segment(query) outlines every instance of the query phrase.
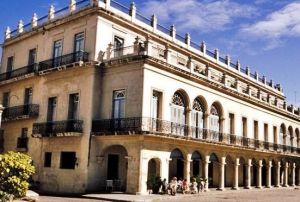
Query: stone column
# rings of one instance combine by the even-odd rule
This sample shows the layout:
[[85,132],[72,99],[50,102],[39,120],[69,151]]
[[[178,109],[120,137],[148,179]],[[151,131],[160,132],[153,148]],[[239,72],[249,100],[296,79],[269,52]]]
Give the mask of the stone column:
[[288,187],[289,186],[288,183],[288,173],[289,163],[287,162],[285,162],[284,173],[284,178],[283,187]]
[[295,187],[293,186],[295,186],[295,172],[296,164],[294,163],[292,163],[292,182],[291,186]]
[[266,185],[267,188],[271,188],[271,178],[272,176],[271,175],[272,171],[271,173],[272,165],[272,161],[269,161],[267,167],[267,174],[266,172],[267,176]]
[[239,162],[239,158],[236,158],[235,166],[234,177],[234,182],[233,189],[235,190],[239,190],[239,164],[240,166]]
[[161,164],[161,168],[160,172],[162,180],[165,179],[168,181],[169,181],[169,164],[171,159],[169,158],[162,158]]
[[225,173],[226,157],[221,157],[220,172],[220,177],[219,186],[218,190],[219,190],[223,191],[225,188],[224,189]]
[[186,160],[184,162],[184,179],[187,179],[188,185],[190,182],[190,168],[191,158],[191,154],[187,154],[186,156]]
[[262,187],[262,160],[259,160],[258,163],[258,167],[257,165],[258,170],[257,177],[257,188],[261,189]]
[[210,161],[209,162],[210,156],[205,156],[204,169],[204,178],[207,179],[207,184],[206,182],[204,190],[207,191],[208,191],[208,181],[209,183],[208,178],[209,178],[208,175],[209,177],[208,172],[208,168]]
[[[147,189],[148,167],[148,163],[149,159],[147,158],[143,158],[143,156],[140,160],[140,161],[139,182],[138,192],[136,194],[142,195],[146,195],[147,193]],[[142,154],[141,155],[142,157]]]
[[252,163],[251,165],[252,162],[251,161],[253,160],[249,159],[248,160],[247,168],[246,177],[246,184],[245,188],[247,189],[251,189],[251,169]]
[[275,187],[281,187],[280,183],[281,175],[280,174],[281,162],[279,162],[281,161],[277,162],[277,167],[276,165],[277,170],[276,177],[276,182]]

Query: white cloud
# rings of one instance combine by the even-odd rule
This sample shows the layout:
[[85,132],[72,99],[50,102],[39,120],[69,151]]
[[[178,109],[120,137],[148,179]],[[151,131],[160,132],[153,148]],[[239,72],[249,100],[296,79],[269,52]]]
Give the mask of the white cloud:
[[250,25],[245,26],[241,29],[241,33],[247,36],[251,36],[255,38],[266,39],[270,40],[271,44],[278,43],[279,40],[284,37],[300,37],[300,2],[295,3],[291,3],[287,5],[283,8],[270,14],[263,20]]
[[223,0],[219,1],[213,0],[187,0],[183,1],[173,0],[148,0],[143,3],[144,5],[142,11],[142,13],[149,16],[153,14],[154,11],[158,18],[160,23],[167,24],[173,24],[182,31],[185,30],[190,30],[202,32],[208,32],[220,30],[224,30],[229,25],[233,22],[234,18],[246,18],[250,17],[255,13],[255,9],[252,6],[236,3],[229,0]]

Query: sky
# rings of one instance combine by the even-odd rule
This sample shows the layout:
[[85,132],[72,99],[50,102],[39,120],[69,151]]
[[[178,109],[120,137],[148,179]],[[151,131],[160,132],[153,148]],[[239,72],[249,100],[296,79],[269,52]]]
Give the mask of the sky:
[[[229,55],[233,61],[240,60],[242,67],[249,66],[251,71],[256,71],[261,75],[265,75],[269,81],[271,79],[276,83],[280,83],[289,103],[300,106],[300,6],[300,0],[186,0],[182,1],[176,0],[135,0],[138,12],[149,18],[154,13],[158,18],[158,23],[168,27],[174,24],[178,33],[184,36],[188,31],[191,35],[192,41],[200,44],[202,40],[206,42],[208,49],[212,50],[218,48],[222,56]],[[1,10],[0,15],[0,36],[1,44],[3,41],[3,34],[7,26],[16,29],[18,20],[22,19],[25,24],[29,22],[34,12],[40,17],[46,14],[51,3],[58,9],[68,5],[69,0],[0,0],[0,6]],[[132,0],[116,0],[121,4],[129,6]]]

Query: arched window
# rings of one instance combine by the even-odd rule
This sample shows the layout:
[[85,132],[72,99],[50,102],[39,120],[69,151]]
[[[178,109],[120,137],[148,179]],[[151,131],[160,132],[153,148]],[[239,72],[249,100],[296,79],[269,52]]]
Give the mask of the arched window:
[[201,138],[202,130],[204,127],[204,108],[198,99],[195,99],[193,103],[192,117],[192,121],[191,124],[193,128],[192,132],[192,136],[195,138]]
[[291,126],[290,128],[289,126],[287,135],[285,139],[286,139],[286,144],[284,145],[291,146],[292,146],[292,142],[291,139],[292,141],[293,132]]
[[186,124],[186,118],[185,114],[186,114],[185,107],[185,105],[186,107],[184,98],[181,93],[177,92],[173,95],[172,99],[171,110],[172,134],[173,133],[181,135],[184,135],[185,129],[184,125]]
[[219,132],[220,130],[220,116],[219,112],[216,107],[217,106],[213,105],[211,106],[210,115],[210,130]]

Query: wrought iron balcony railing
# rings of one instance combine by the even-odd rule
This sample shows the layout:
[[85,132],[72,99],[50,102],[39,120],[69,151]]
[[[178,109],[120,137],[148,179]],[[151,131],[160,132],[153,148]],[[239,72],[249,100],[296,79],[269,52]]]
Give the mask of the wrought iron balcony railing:
[[33,118],[39,116],[39,105],[35,104],[30,104],[28,105],[24,105],[11,107],[5,108],[2,115],[2,119],[3,121],[7,121],[19,119]]
[[153,134],[167,136],[179,137],[196,140],[202,141],[206,141],[230,145],[240,146],[245,148],[275,151],[280,151],[280,148],[286,148],[286,151],[291,151],[300,154],[300,149],[291,147],[287,148],[287,146],[272,143],[255,139],[223,133],[202,128],[192,127],[185,125],[178,124],[167,121],[157,119],[149,118],[134,117],[134,118],[111,119],[101,120],[93,120],[92,125],[92,134],[97,136],[106,135],[115,135],[119,134],[123,135],[138,134]]
[[67,120],[65,121],[46,122],[44,123],[34,123],[33,126],[33,135],[41,135],[42,137],[46,137],[65,136],[78,136],[78,133],[83,133],[83,121],[81,120]]
[[83,62],[87,62],[88,60],[89,55],[88,53],[83,51],[78,51],[80,52],[76,52],[58,57],[53,58],[39,63],[38,71],[40,72],[49,70],[62,66],[66,65],[68,68],[68,65],[73,64],[73,63],[82,61]]
[[26,137],[19,137],[17,140],[17,149],[26,149],[27,151],[28,147],[28,138]]
[[19,77],[27,75],[35,72],[36,68],[37,68],[37,64],[34,64],[30,65],[16,69],[12,71],[7,72],[0,74],[0,82],[7,80],[11,80],[10,79]]

